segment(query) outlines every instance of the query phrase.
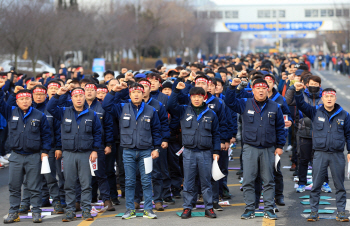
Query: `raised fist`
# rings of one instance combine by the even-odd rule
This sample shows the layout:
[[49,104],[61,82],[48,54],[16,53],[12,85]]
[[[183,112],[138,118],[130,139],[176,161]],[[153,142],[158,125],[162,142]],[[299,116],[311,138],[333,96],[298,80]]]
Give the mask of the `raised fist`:
[[187,86],[182,82],[179,82],[176,87],[177,89],[182,90]]
[[66,87],[60,87],[57,93],[58,95],[62,95],[66,93],[68,90],[68,88]]
[[237,78],[234,78],[232,81],[231,86],[236,86],[240,84],[241,83],[241,79]]
[[25,89],[21,86],[16,86],[14,92],[14,93],[18,93],[19,91]]
[[295,83],[294,84],[296,91],[299,91],[304,88],[304,87],[303,83],[297,82]]

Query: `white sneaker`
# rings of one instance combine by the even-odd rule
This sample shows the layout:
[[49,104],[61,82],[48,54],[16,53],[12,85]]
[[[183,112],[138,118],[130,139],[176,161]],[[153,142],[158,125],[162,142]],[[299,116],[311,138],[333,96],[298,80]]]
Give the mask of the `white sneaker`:
[[3,156],[0,156],[0,163],[4,165],[10,164],[9,163],[8,159],[7,161]]
[[11,154],[9,153],[8,155],[7,153],[4,157],[3,155],[4,159],[8,160]]

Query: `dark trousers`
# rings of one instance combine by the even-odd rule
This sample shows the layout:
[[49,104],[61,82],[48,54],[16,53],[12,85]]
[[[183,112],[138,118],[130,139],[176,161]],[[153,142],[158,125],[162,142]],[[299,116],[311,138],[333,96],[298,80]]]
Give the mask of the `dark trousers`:
[[180,143],[176,142],[169,142],[168,148],[167,151],[167,156],[169,172],[171,179],[171,188],[172,192],[177,191],[175,192],[180,192],[183,179],[183,176],[180,165],[180,156],[175,155],[182,147]]
[[60,198],[61,200],[65,200],[65,195],[64,186],[65,182],[64,175],[62,171],[62,158],[61,158],[57,160],[56,161],[56,171],[58,179],[58,184],[59,188]]
[[7,129],[8,127],[3,128],[5,129],[0,129],[0,145],[1,143],[0,148],[0,156],[3,156],[7,154],[6,152],[5,145],[7,137],[8,129]]
[[338,212],[344,212],[346,205],[346,191],[344,186],[345,172],[345,157],[343,152],[329,152],[317,151],[314,153],[313,164],[313,186],[311,190],[310,197],[310,201],[311,211],[316,212],[318,211],[321,189],[327,174],[328,166],[330,167],[331,172],[333,180],[336,190],[335,197],[336,195],[336,204]]
[[[117,146],[115,142],[112,146],[112,150],[110,154],[105,156],[105,173],[107,177],[108,185],[109,183],[110,196],[112,200],[118,198],[118,194],[117,187],[116,178],[115,164],[117,157]],[[118,146],[119,148],[119,143]]]
[[[307,174],[309,162],[312,162],[313,154],[314,156],[314,151],[312,148],[312,139],[310,138],[306,138],[298,137],[299,145],[299,149],[298,153],[299,161],[298,168],[299,166],[298,174],[299,180],[298,184],[301,185],[307,185]],[[323,181],[328,183],[328,173],[326,173],[325,181]]]
[[223,192],[226,191],[227,191],[228,193],[229,189],[227,185],[228,170],[228,166],[229,160],[228,151],[221,151],[220,154],[219,162],[219,166],[222,172],[225,176],[225,177],[219,180],[219,194],[222,198],[223,195]]
[[117,158],[118,176],[120,188],[123,193],[125,193],[125,174],[123,158],[123,147],[119,146],[119,148],[117,150]]
[[97,198],[97,189],[99,189],[100,193],[100,198],[104,203],[106,200],[110,200],[110,190],[105,171],[105,160],[106,156],[105,156],[104,152],[98,152],[98,159],[97,157],[98,163],[98,170],[95,171],[95,177],[92,177],[92,184],[96,184],[99,186],[96,186],[96,185],[92,187],[92,196],[93,198]]

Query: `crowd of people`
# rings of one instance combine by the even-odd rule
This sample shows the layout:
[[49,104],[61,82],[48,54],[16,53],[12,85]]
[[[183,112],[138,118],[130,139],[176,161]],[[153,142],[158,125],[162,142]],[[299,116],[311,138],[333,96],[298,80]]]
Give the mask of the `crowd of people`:
[[[345,163],[350,160],[350,154],[345,158],[343,152],[346,144],[350,153],[350,116],[336,101],[336,90],[321,86],[321,78],[310,73],[310,55],[287,54],[281,55],[248,54],[244,56],[210,56],[208,61],[184,62],[179,58],[177,68],[168,70],[161,64],[148,71],[130,71],[124,67],[116,77],[113,71],[107,70],[103,75],[103,80],[97,80],[97,75],[84,75],[83,67],[61,67],[58,74],[42,73],[33,78],[16,72],[14,67],[10,72],[0,72],[0,138],[6,145],[1,151],[1,163],[9,165],[10,210],[4,223],[20,222],[19,215],[32,212],[33,222],[42,223],[41,207],[53,206],[55,214],[63,214],[62,222],[69,222],[76,219],[76,212],[82,211],[83,220],[92,221],[91,204],[102,200],[107,211],[115,211],[115,205],[119,205],[118,188],[126,203],[126,210],[121,219],[135,218],[143,198],[143,217],[153,219],[158,217],[152,210],[164,211],[164,204],[171,205],[183,197],[183,208],[182,219],[189,219],[198,202],[204,203],[206,218],[217,218],[216,211],[224,210],[218,202],[232,198],[227,183],[230,146],[239,141],[241,146],[240,169],[236,174],[242,177],[243,198],[246,205],[241,219],[254,218],[262,193],[264,202],[264,217],[275,221],[277,206],[285,206],[283,191],[284,187],[280,161],[275,168],[276,155],[282,155],[285,150],[291,149],[291,169],[299,179],[297,193],[306,191],[308,166],[313,165],[313,183],[310,195],[311,212],[308,221],[318,221],[318,208],[321,190],[331,192],[328,182],[327,168],[330,168],[336,189],[337,221],[350,221],[345,213],[346,193],[344,186]],[[217,161],[225,177],[217,181],[212,178],[212,161]],[[41,165],[44,158],[48,158],[51,173],[41,174]],[[149,158],[153,160],[153,169],[150,173],[146,166]],[[98,166],[92,169],[93,163]]]

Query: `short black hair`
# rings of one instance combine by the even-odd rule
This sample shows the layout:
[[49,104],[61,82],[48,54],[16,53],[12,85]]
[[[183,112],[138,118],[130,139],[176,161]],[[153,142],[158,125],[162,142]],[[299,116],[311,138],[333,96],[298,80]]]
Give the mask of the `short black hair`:
[[336,93],[336,90],[332,88],[327,88],[323,89],[322,93],[328,91],[332,91]]
[[129,89],[136,87],[142,87],[140,88],[144,89],[144,86],[141,84],[134,82],[135,83],[131,83],[129,87]]
[[191,95],[203,95],[204,97],[205,93],[205,92],[203,88],[201,87],[195,87],[191,88],[191,89],[189,93]]
[[197,71],[196,73],[197,77],[200,76],[206,76],[204,72],[200,71]]
[[146,78],[149,79],[153,79],[153,77],[157,77],[155,78],[159,80],[159,81],[163,81],[162,80],[161,76],[157,73],[151,73],[147,74]]
[[79,82],[80,85],[84,83],[87,83],[85,84],[90,83],[93,81],[91,79],[85,78],[83,80],[82,78]]
[[125,78],[125,75],[123,74],[118,75],[116,78],[119,82],[119,80]]
[[225,84],[225,83],[222,79],[218,78],[216,78],[217,83],[221,83],[223,87]]
[[259,74],[254,76],[253,76],[251,80],[253,81],[257,79],[262,79],[263,77],[263,76]]
[[216,86],[217,86],[217,82],[216,78],[209,77],[208,80],[209,81],[210,81]]
[[106,70],[103,75],[104,75],[104,77],[108,74],[114,75],[113,76],[114,78],[115,74],[114,71],[108,70]]
[[262,83],[266,84],[268,86],[267,82],[263,79],[262,78],[260,79],[256,79],[253,83],[253,87],[257,84]]
[[199,68],[197,64],[192,63],[188,66],[193,67]]
[[21,89],[23,90],[19,90],[16,94],[24,93],[28,93],[32,94],[32,91],[27,89]]
[[96,87],[99,88],[106,88],[107,90],[107,86],[104,84],[97,84]]
[[215,72],[211,71],[213,70],[210,70],[206,71],[206,74],[214,74],[215,76]]

